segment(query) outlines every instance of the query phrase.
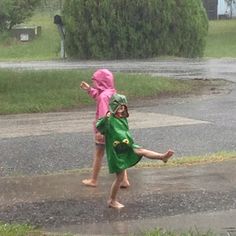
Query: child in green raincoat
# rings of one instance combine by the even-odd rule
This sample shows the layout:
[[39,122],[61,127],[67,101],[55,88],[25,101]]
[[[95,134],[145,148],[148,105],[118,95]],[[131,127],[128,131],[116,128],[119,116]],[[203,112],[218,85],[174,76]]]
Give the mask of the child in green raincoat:
[[116,208],[118,209],[124,207],[124,205],[118,202],[116,198],[121,183],[124,177],[124,171],[128,168],[133,166],[139,162],[143,156],[144,156],[150,159],[162,160],[165,164],[168,160],[174,153],[172,150],[168,150],[168,151],[164,153],[160,153],[145,149],[135,144],[131,135],[130,134],[127,119],[128,115],[129,117],[126,96],[118,94],[114,94],[111,98],[109,105],[109,111],[106,116],[99,119],[96,124],[97,129],[105,136],[105,141],[107,158],[109,170],[110,173],[116,173],[116,178],[111,187],[110,196],[108,202],[109,207]]

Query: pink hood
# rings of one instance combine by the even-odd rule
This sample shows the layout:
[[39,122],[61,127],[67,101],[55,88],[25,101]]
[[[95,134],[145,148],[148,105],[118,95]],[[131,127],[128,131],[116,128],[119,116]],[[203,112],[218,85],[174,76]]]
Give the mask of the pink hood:
[[88,94],[96,100],[96,112],[95,121],[99,118],[105,116],[109,109],[109,101],[111,97],[116,91],[114,85],[114,79],[113,75],[109,70],[105,69],[98,69],[93,75],[92,79],[93,83],[93,87],[90,87]]
[[98,70],[94,73],[92,78],[93,82],[93,87],[98,90],[99,94],[100,93],[107,89],[114,89],[114,80],[113,75],[109,70],[105,69],[101,69],[99,70]]

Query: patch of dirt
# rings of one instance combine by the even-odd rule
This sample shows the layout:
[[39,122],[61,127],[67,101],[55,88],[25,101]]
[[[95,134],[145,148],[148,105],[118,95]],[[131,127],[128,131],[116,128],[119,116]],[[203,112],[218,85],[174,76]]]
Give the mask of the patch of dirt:
[[215,95],[227,94],[231,92],[233,88],[234,84],[235,83],[225,80],[217,80],[199,79],[194,79],[194,82],[198,82],[194,85],[194,88],[193,95]]

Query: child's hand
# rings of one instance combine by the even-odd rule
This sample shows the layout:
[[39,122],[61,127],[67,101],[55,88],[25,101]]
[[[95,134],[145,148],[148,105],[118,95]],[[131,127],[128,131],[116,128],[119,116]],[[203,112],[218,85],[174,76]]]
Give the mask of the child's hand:
[[97,143],[102,143],[100,144],[104,143],[104,136],[99,132],[98,131],[95,135],[95,139]]
[[90,85],[84,81],[82,81],[80,85],[80,86],[82,89],[87,91],[90,87]]

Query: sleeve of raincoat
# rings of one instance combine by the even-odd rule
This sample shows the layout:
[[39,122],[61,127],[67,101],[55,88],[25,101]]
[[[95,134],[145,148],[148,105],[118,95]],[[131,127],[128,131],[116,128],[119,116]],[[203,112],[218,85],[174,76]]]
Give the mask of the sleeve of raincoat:
[[96,125],[97,130],[102,134],[104,135],[106,132],[108,128],[109,122],[109,120],[107,116],[103,117],[97,120]]
[[107,113],[109,109],[109,97],[105,94],[101,94],[97,99],[97,117],[100,118],[106,116]]
[[87,92],[88,92],[88,95],[95,99],[96,99],[96,98],[98,95],[98,90],[92,87],[90,87]]

